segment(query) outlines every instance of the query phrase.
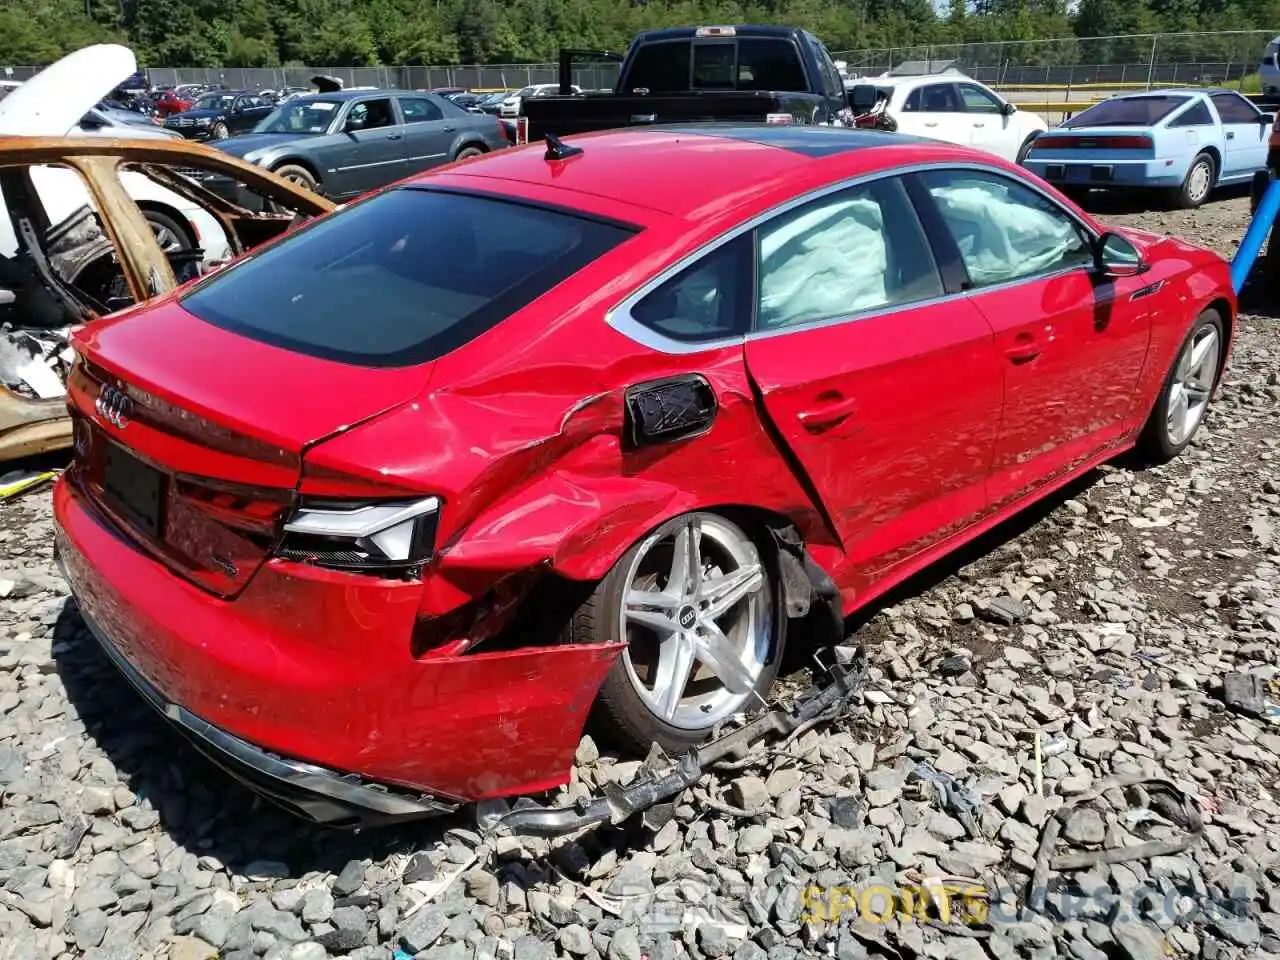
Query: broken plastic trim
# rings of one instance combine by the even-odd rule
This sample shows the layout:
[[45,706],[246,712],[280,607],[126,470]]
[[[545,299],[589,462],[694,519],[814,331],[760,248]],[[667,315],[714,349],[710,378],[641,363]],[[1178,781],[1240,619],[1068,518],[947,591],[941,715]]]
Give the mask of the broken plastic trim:
[[[480,817],[479,829],[486,834],[501,836],[517,835],[552,836],[573,832],[584,827],[607,822],[614,825],[675,796],[697,783],[709,766],[726,759],[744,759],[750,746],[768,737],[792,737],[845,713],[866,677],[866,652],[864,648],[837,648],[833,664],[826,668],[827,684],[811,688],[789,708],[774,708],[741,727],[687,753],[674,763],[655,745],[639,775],[629,786],[607,783],[598,797],[583,798],[571,807],[548,808],[524,797],[508,812],[491,818]],[[842,654],[849,654],[845,663]]]

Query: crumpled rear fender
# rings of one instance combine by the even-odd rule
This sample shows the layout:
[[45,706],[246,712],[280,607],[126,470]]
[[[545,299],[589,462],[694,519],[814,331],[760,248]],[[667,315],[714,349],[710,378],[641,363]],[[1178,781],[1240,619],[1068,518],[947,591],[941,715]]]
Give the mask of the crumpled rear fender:
[[[350,474],[353,483],[416,487],[444,498],[439,535],[441,548],[424,597],[424,614],[437,615],[485,593],[494,583],[518,572],[542,567],[574,581],[600,579],[631,545],[664,521],[687,511],[744,505],[794,522],[807,543],[831,542],[819,511],[775,444],[760,417],[739,349],[728,347],[717,357],[670,358],[625,370],[542,369],[536,383],[552,385],[540,392],[530,391],[531,374],[433,388],[421,399],[316,447],[306,457],[302,489],[306,494],[312,476],[323,474],[326,495],[343,493],[333,478]],[[718,403],[712,429],[696,437],[631,450],[623,438],[626,387],[673,374],[681,362],[710,382]],[[385,451],[406,451],[402,463]],[[560,383],[574,392],[552,392]]]

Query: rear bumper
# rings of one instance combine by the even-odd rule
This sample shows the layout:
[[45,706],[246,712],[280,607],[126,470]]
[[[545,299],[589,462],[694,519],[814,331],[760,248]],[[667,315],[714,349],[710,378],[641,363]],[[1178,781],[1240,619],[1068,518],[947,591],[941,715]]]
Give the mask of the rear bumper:
[[1129,160],[1091,159],[1064,156],[1046,159],[1039,157],[1028,158],[1023,164],[1027,169],[1056,186],[1094,187],[1099,188],[1122,187],[1175,187],[1181,185],[1187,172],[1181,165],[1156,159]]
[[248,786],[303,817],[321,825],[360,827],[445,814],[457,809],[457,804],[439,801],[424,795],[392,792],[379,785],[366,783],[355,777],[310,764],[279,757],[209,723],[169,700],[127,661],[93,619],[82,613],[83,619],[106,656],[147,703],[177,727],[200,752]]
[[565,782],[589,707],[622,645],[547,646],[503,652],[415,658],[409,648],[423,585],[330,572],[276,560],[266,562],[236,599],[222,599],[186,581],[133,545],[75,484],[73,467],[54,487],[55,536],[60,563],[84,617],[111,657],[149,701],[193,738],[199,747],[253,788],[321,822],[392,819],[441,813],[455,803],[548,790]]

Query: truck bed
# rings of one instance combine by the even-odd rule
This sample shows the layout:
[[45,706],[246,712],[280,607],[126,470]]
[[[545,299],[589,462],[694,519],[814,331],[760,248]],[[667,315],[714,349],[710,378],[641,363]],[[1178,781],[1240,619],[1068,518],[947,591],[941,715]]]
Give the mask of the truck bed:
[[796,123],[809,123],[820,99],[812,94],[767,92],[705,91],[670,95],[624,95],[604,93],[530,99],[522,106],[528,125],[528,140],[535,141],[550,133],[559,136],[644,124],[684,122],[762,122],[770,114],[787,114],[793,116]]

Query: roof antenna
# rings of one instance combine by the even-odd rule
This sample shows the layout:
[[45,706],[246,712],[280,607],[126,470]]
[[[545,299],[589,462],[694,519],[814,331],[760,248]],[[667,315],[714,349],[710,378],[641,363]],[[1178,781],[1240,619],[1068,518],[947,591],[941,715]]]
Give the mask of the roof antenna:
[[567,145],[552,133],[548,133],[544,136],[547,148],[543,158],[547,161],[561,161],[584,153],[583,147]]

